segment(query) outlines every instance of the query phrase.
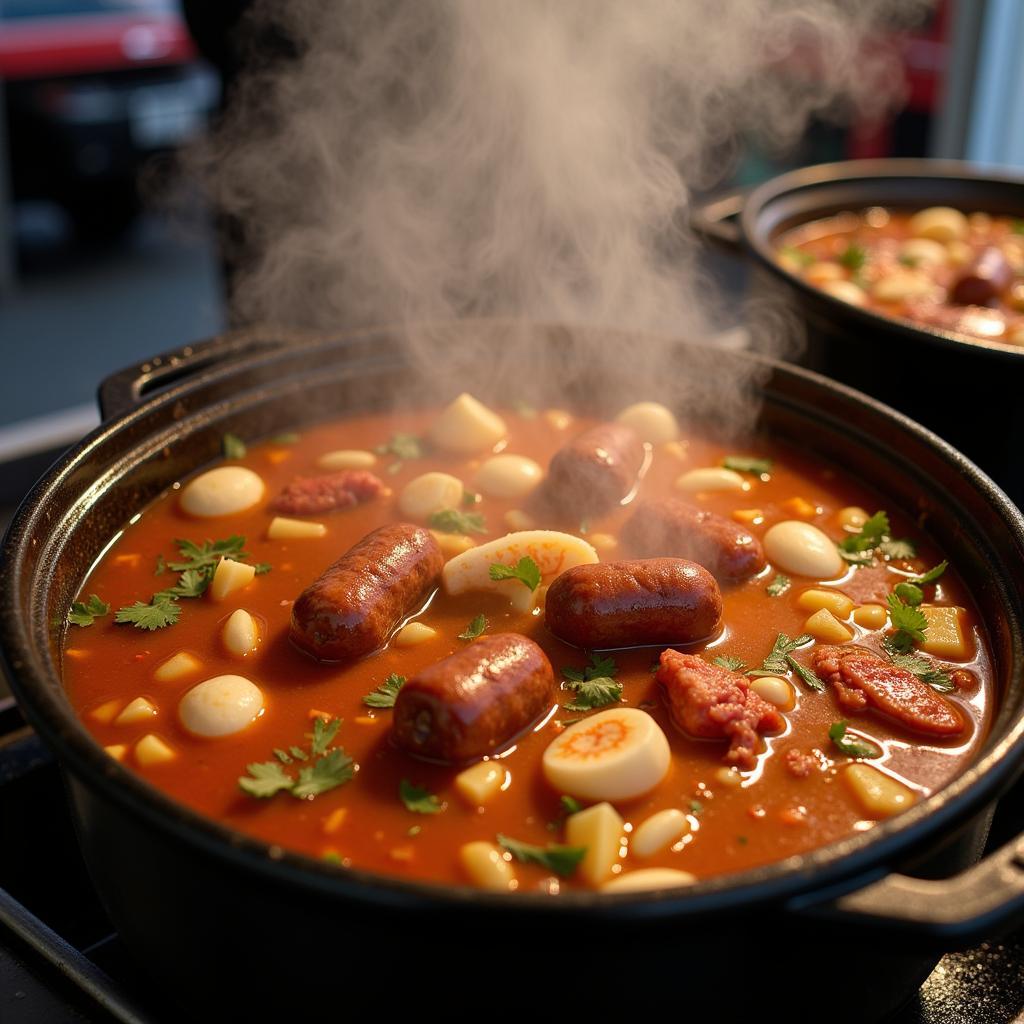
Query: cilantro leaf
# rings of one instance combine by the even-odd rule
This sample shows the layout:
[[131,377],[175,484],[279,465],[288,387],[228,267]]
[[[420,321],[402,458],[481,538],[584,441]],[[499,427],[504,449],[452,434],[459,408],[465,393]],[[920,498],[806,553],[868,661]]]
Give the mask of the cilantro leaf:
[[462,505],[467,508],[471,508],[482,500],[482,494],[464,489],[462,499]]
[[534,591],[540,583],[541,575],[538,565],[531,557],[525,556],[519,560],[516,566],[509,566],[499,563],[492,564],[489,569],[490,580],[499,581],[509,579],[516,579],[523,583],[530,591]]
[[925,615],[917,608],[904,603],[896,594],[889,594],[887,600],[891,624],[897,631],[897,637],[895,641],[901,650],[905,651],[908,646],[905,640],[899,639],[900,633],[912,643],[922,643],[925,639],[924,632],[929,624]]
[[243,550],[246,541],[244,536],[232,535],[225,539],[216,541],[205,540],[201,545],[186,539],[176,539],[175,543],[179,550],[181,561],[167,563],[167,567],[176,572],[183,572],[191,569],[201,571],[208,570],[212,572],[223,557],[241,561],[245,560],[250,556]]
[[532,845],[498,834],[497,844],[520,862],[537,864],[551,871],[561,877],[569,877],[586,854],[587,848],[553,844],[543,847]]
[[921,604],[923,600],[923,591],[915,584],[907,582],[901,582],[894,587],[894,592],[897,597],[906,604],[915,607]]
[[389,708],[394,706],[397,694],[406,681],[406,677],[392,673],[373,691],[363,697],[363,703],[368,706],[376,708]]
[[938,692],[943,693],[953,692],[956,688],[949,673],[944,669],[928,659],[918,654],[902,652],[886,638],[882,645],[888,655],[893,665],[911,673]]
[[730,455],[723,458],[722,467],[738,472],[762,476],[771,472],[773,460],[769,458],[760,458],[751,456],[735,455]]
[[903,539],[901,540],[893,540],[883,541],[879,546],[879,551],[888,558],[900,560],[910,559],[916,556],[916,547],[911,541]]
[[167,565],[163,555],[158,553],[156,564],[156,567],[154,571],[154,575],[161,575],[167,570]]
[[860,554],[874,549],[888,536],[890,528],[888,516],[884,511],[878,511],[865,522],[858,533],[845,537],[838,545],[841,554]]
[[83,627],[91,626],[95,619],[107,615],[110,609],[108,604],[100,600],[97,595],[91,594],[87,601],[73,603],[67,617],[67,623]]
[[156,595],[151,603],[145,603],[138,601],[131,605],[120,608],[115,615],[115,622],[119,624],[130,624],[140,629],[154,630],[175,624],[180,616],[181,607],[175,601]]
[[343,748],[335,748],[311,764],[304,765],[299,772],[298,780],[291,791],[292,795],[300,799],[311,798],[331,790],[350,781],[354,773],[354,763],[352,757],[345,752]]
[[622,698],[623,685],[608,677],[597,677],[592,679],[577,681],[569,680],[566,686],[576,694],[573,701],[563,705],[563,709],[571,711],[587,711],[606,706],[617,702]]
[[717,657],[712,660],[712,664],[717,665],[730,671],[739,672],[745,668],[745,664],[742,659],[736,657],[723,655]]
[[414,785],[404,778],[399,784],[399,795],[407,810],[416,813],[434,815],[444,810],[444,805],[438,796],[430,793],[427,789]]
[[396,461],[388,467],[388,472],[395,475],[402,467],[404,462],[422,458],[424,454],[424,448],[420,438],[415,435],[408,433],[399,432],[392,435],[389,441],[376,447],[376,452],[382,455],[391,454],[396,456]]
[[908,578],[908,582],[916,585],[921,586],[934,582],[940,578],[948,567],[948,561],[944,560],[942,562],[928,570],[921,576]]
[[272,797],[278,792],[286,790],[290,791],[294,785],[294,781],[284,770],[280,762],[266,762],[262,763],[252,763],[247,766],[248,777],[241,777],[238,781],[239,787],[246,793],[251,796],[262,799]]
[[312,756],[317,757],[325,754],[336,735],[342,723],[341,719],[333,719],[326,721],[319,716],[314,719],[312,739],[310,750]]
[[849,724],[845,721],[834,722],[830,727],[828,734],[833,743],[842,753],[855,758],[877,758],[882,756],[883,751],[878,745],[866,739],[858,740],[845,738]]
[[444,509],[431,514],[429,521],[429,526],[443,533],[458,534],[478,533],[483,534],[487,532],[484,518],[481,513],[472,513],[464,512],[454,509]]
[[785,659],[787,663],[805,684],[811,689],[818,692],[822,692],[826,690],[826,685],[816,674],[810,667],[802,664],[797,661],[790,654],[786,654]]
[[571,796],[567,795],[560,795],[560,803],[566,815],[571,815],[579,812],[583,809],[583,805],[577,800]]
[[154,595],[154,599],[169,600],[175,600],[182,597],[187,598],[196,598],[202,595],[208,587],[212,579],[212,573],[207,574],[195,569],[188,569],[180,574],[178,582],[172,587]]
[[777,597],[782,595],[790,589],[791,585],[791,578],[780,573],[776,575],[766,588],[767,594],[771,597]]
[[465,631],[458,635],[458,639],[468,640],[472,640],[478,637],[484,633],[487,627],[487,620],[484,614],[480,613],[472,619]]
[[252,564],[256,574],[257,575],[262,575],[270,572],[272,568],[271,563],[261,562]]
[[862,269],[867,259],[867,250],[863,247],[859,245],[850,243],[838,259],[839,264],[854,272],[856,272]]
[[615,678],[619,669],[613,658],[595,652],[590,655],[590,664],[583,669],[568,667],[563,668],[562,674],[565,679],[576,682],[587,681],[603,677]]
[[793,651],[813,641],[813,637],[808,634],[803,634],[792,640],[784,633],[779,633],[771,651],[759,668],[749,670],[746,674],[752,676],[775,675],[783,676],[788,674],[790,667],[786,657]]
[[222,440],[222,448],[225,458],[230,459],[241,459],[247,454],[247,447],[240,437],[231,433],[226,433]]

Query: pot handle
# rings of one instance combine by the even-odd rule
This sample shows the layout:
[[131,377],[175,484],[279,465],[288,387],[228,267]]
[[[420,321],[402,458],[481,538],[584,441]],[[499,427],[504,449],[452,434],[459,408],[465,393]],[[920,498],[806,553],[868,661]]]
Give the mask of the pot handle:
[[118,371],[104,379],[98,387],[98,400],[102,421],[124,416],[140,406],[154,392],[189,378],[204,370],[242,355],[249,354],[259,350],[283,348],[291,343],[285,335],[259,333],[253,330],[240,330],[226,333],[177,349],[162,353],[143,362]]
[[967,948],[1019,924],[1024,914],[1024,837],[1024,833],[965,871],[948,879],[930,880],[892,874],[825,904],[799,900],[792,901],[788,907],[798,914],[840,925],[852,925],[884,930],[890,935],[897,931],[935,942],[943,948]]
[[690,211],[690,225],[697,234],[735,255],[741,255],[743,251],[743,235],[739,222],[749,191],[745,188],[739,188],[698,204]]

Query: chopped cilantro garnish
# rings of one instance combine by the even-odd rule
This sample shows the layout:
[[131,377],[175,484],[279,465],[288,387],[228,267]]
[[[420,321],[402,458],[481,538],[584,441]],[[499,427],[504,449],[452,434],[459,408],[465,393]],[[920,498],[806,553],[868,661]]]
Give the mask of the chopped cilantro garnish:
[[905,603],[895,594],[889,594],[887,600],[890,620],[897,633],[889,639],[894,648],[905,654],[913,643],[922,643],[925,639],[924,633],[928,625],[928,620],[920,609]]
[[567,795],[560,795],[560,803],[566,816],[577,813],[583,810],[583,805],[577,800],[571,796]]
[[567,687],[575,693],[573,701],[562,706],[566,710],[579,712],[592,710],[618,702],[622,698],[623,685],[608,677],[597,677],[592,679],[582,680],[571,680],[566,683]]
[[188,569],[180,574],[178,582],[172,587],[154,595],[154,599],[174,600],[180,597],[189,598],[199,597],[207,588],[212,578],[212,573],[208,574],[196,569]]
[[138,601],[131,605],[120,608],[115,615],[115,622],[119,624],[130,624],[140,629],[154,630],[175,624],[179,618],[181,609],[175,600],[155,595],[150,604]]
[[225,539],[216,541],[205,540],[201,545],[186,539],[177,539],[175,543],[179,550],[181,561],[167,563],[168,568],[176,572],[183,572],[190,569],[212,572],[223,557],[238,561],[244,561],[250,556],[244,551],[245,537],[234,534]]
[[406,681],[406,677],[392,673],[376,689],[363,697],[363,703],[368,706],[376,708],[388,708],[393,707],[398,693]]
[[520,862],[537,864],[562,877],[570,876],[586,854],[587,848],[553,844],[543,847],[528,844],[500,834],[497,837],[498,845]]
[[808,634],[802,634],[793,640],[784,633],[779,633],[771,651],[759,668],[748,670],[747,675],[754,676],[774,675],[783,676],[788,674],[790,667],[787,657],[795,650],[813,641],[813,637]]
[[444,533],[456,534],[479,533],[486,533],[487,531],[483,515],[479,513],[470,513],[452,509],[443,509],[432,514],[429,519],[430,527]]
[[472,619],[464,632],[458,635],[458,639],[468,640],[472,640],[483,634],[487,627],[487,620],[484,614],[480,613]]
[[[295,746],[289,747],[290,755],[279,749],[273,751],[278,760],[247,765],[247,775],[238,779],[239,787],[250,796],[262,799],[269,798],[284,790],[297,799],[310,799],[350,781],[354,774],[354,761],[342,747],[330,748],[342,722],[338,719],[326,720],[315,718],[308,753],[302,748]],[[296,776],[288,769],[294,761],[303,762]]]
[[738,472],[762,476],[770,473],[773,463],[773,459],[739,455],[730,455],[723,458],[722,467]]
[[404,778],[399,785],[399,795],[407,810],[416,813],[434,815],[444,810],[444,805],[438,796],[430,793],[427,789],[414,785]]
[[886,557],[893,559],[907,559],[915,556],[915,547],[909,540],[893,539],[890,534],[890,524],[887,514],[883,511],[878,511],[864,523],[859,533],[846,537],[838,543],[837,548],[842,558],[851,564],[859,566],[871,564],[874,559],[872,554],[876,551]]
[[73,603],[67,617],[67,623],[83,627],[92,625],[95,619],[107,615],[110,609],[108,604],[100,600],[97,595],[91,594],[87,601]]
[[903,602],[908,605],[916,607],[922,603],[923,599],[923,593],[919,586],[913,583],[907,582],[900,582],[894,589],[895,595]]
[[613,658],[595,652],[590,655],[590,664],[582,670],[574,667],[564,667],[561,674],[567,679],[573,681],[587,681],[602,677],[613,677],[617,675],[618,667]]
[[230,459],[241,459],[247,454],[247,448],[244,442],[238,436],[231,433],[226,433],[222,440],[222,448],[225,458]]
[[854,272],[856,272],[862,269],[867,259],[867,251],[864,247],[854,244],[850,244],[839,257],[838,261],[841,265]]
[[163,555],[158,553],[154,575],[161,575],[167,570],[167,565]]
[[704,807],[701,801],[692,798],[689,804],[689,809],[691,814],[698,816],[704,811]]
[[462,505],[465,507],[470,508],[479,503],[482,499],[482,495],[477,492],[467,490],[463,490]]
[[745,667],[745,662],[740,658],[724,655],[713,658],[712,663],[727,670],[737,672],[742,671]]
[[515,566],[507,566],[501,563],[492,564],[489,569],[490,580],[499,581],[509,579],[519,580],[531,591],[535,590],[541,581],[541,574],[537,564],[530,556],[523,556]]
[[388,467],[388,472],[392,474],[397,473],[406,461],[422,458],[424,454],[423,443],[416,435],[400,432],[394,434],[387,442],[376,447],[376,452],[382,455],[393,454],[397,460]]
[[947,671],[926,658],[918,654],[901,652],[891,638],[887,637],[883,641],[882,646],[895,666],[910,672],[922,681],[937,691],[943,693],[951,692],[956,690],[951,677]]
[[766,592],[771,597],[777,597],[782,595],[790,589],[791,585],[791,578],[780,573],[776,575],[766,587]]
[[789,666],[810,689],[820,692],[825,691],[826,687],[824,683],[811,668],[800,663],[789,654],[785,654],[785,660]]
[[828,734],[833,743],[842,753],[855,758],[876,758],[882,756],[883,751],[878,745],[868,740],[856,740],[846,738],[848,724],[845,720],[833,723],[830,727]]
[[916,577],[910,577],[907,582],[921,586],[932,583],[939,579],[944,573],[948,566],[948,561],[944,560],[942,562],[928,570],[923,575]]

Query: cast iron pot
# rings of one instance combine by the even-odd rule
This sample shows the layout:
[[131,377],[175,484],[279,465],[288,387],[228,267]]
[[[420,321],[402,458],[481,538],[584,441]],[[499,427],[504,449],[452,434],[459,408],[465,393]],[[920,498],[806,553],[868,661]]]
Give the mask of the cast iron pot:
[[913,211],[936,205],[1024,218],[1024,179],[982,172],[968,164],[954,161],[896,159],[842,162],[803,168],[775,177],[748,193],[740,190],[710,201],[695,211],[692,221],[697,230],[725,247],[753,259],[757,272],[757,291],[779,296],[806,326],[807,344],[800,363],[862,390],[917,419],[964,452],[994,478],[1019,505],[1024,505],[1024,462],[1018,453],[1024,437],[1024,406],[1019,400],[1024,384],[1024,349],[974,339],[935,327],[916,325],[845,303],[786,271],[775,259],[778,237],[790,228],[843,211],[879,206]]
[[[601,1011],[647,1005],[713,1013],[716,1020],[748,1019],[753,1006],[775,1005],[799,1021],[826,1008],[830,1020],[880,1020],[916,990],[944,949],[973,944],[1019,922],[1024,911],[1024,842],[1016,841],[977,864],[993,802],[1016,778],[1024,757],[1024,656],[1020,583],[1024,561],[1024,519],[992,482],[946,444],[888,408],[809,372],[740,353],[713,353],[717,373],[758,378],[763,401],[758,427],[866,480],[881,480],[886,505],[923,519],[936,542],[954,558],[989,627],[1001,701],[992,732],[977,761],[950,785],[896,818],[809,854],[680,890],[615,898],[589,893],[493,895],[467,888],[415,884],[324,864],[234,832],[175,803],[103,753],[77,721],[61,689],[60,650],[65,615],[89,568],[126,521],[183,476],[218,456],[225,431],[253,440],[316,420],[382,406],[400,385],[423,387],[422,369],[408,360],[398,331],[378,330],[341,337],[230,336],[151,361],[105,382],[100,393],[105,423],[50,470],[21,507],[5,540],[0,581],[0,640],[21,707],[62,761],[79,837],[92,878],[122,938],[166,994],[169,1019],[265,1019],[365,1005],[422,1013],[433,1004],[453,1018],[549,1008],[554,990],[560,1006]],[[534,325],[520,344],[575,353],[568,340],[609,341],[630,360],[645,344],[635,336]],[[708,352],[679,342],[663,360],[662,385],[645,396],[670,401],[678,383]],[[563,361],[556,390],[562,403],[594,401],[596,384],[588,362],[574,358]],[[497,394],[491,365],[458,380],[487,399]],[[461,339],[503,326],[465,322],[444,329],[456,354]],[[713,424],[720,398],[709,380],[705,401],[684,412]],[[609,408],[637,397],[617,386]]]

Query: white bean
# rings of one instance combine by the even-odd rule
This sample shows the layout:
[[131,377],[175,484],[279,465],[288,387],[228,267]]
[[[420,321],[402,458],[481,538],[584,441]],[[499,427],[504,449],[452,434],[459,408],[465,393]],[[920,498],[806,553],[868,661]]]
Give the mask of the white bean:
[[925,274],[910,270],[894,270],[877,280],[872,289],[872,295],[876,300],[884,302],[898,302],[928,294],[934,287],[932,280]]
[[501,454],[487,459],[478,470],[474,480],[476,488],[488,497],[503,498],[522,498],[532,492],[542,479],[543,471],[539,464],[526,456],[511,454]]
[[235,610],[227,620],[222,631],[222,637],[225,648],[232,654],[238,657],[245,657],[255,650],[259,642],[259,630],[257,622],[249,612],[241,608]]
[[732,470],[722,467],[703,467],[688,471],[677,478],[675,485],[677,489],[688,492],[742,491],[750,488],[740,474]]
[[794,692],[790,683],[783,678],[771,676],[765,676],[753,680],[750,684],[750,689],[766,701],[784,710],[790,710],[794,704]]
[[662,404],[653,402],[639,402],[625,408],[616,417],[617,421],[631,427],[643,441],[654,445],[678,439],[680,433],[678,423],[672,411]]
[[330,470],[357,469],[363,469],[371,467],[377,463],[377,457],[373,452],[362,450],[335,450],[321,455],[317,460],[317,465],[322,468]]
[[834,542],[822,531],[812,524],[796,520],[786,520],[771,527],[764,535],[763,543],[766,554],[775,567],[784,571],[821,580],[830,579],[839,575],[844,565]]
[[179,704],[179,716],[184,727],[193,734],[205,737],[221,737],[239,732],[259,717],[264,707],[264,699],[261,690],[249,680],[239,675],[221,675],[199,683],[184,695]]
[[655,813],[643,821],[636,829],[630,841],[630,852],[639,858],[647,858],[667,848],[689,832],[691,827],[688,817],[679,809],[670,808]]
[[435,513],[444,509],[458,509],[462,501],[464,490],[462,482],[452,475],[439,472],[428,472],[413,479],[404,488],[398,500],[399,509],[403,516],[425,522]]
[[912,235],[945,243],[953,240],[966,238],[969,232],[968,220],[962,212],[952,208],[939,206],[923,209],[910,218],[908,226]]
[[180,504],[183,511],[192,516],[208,518],[230,515],[246,510],[262,500],[265,488],[262,479],[252,470],[239,466],[224,466],[205,472],[186,484],[181,493]]
[[627,893],[656,890],[695,884],[697,877],[688,872],[669,868],[646,868],[622,874],[601,886],[601,891],[611,893]]

